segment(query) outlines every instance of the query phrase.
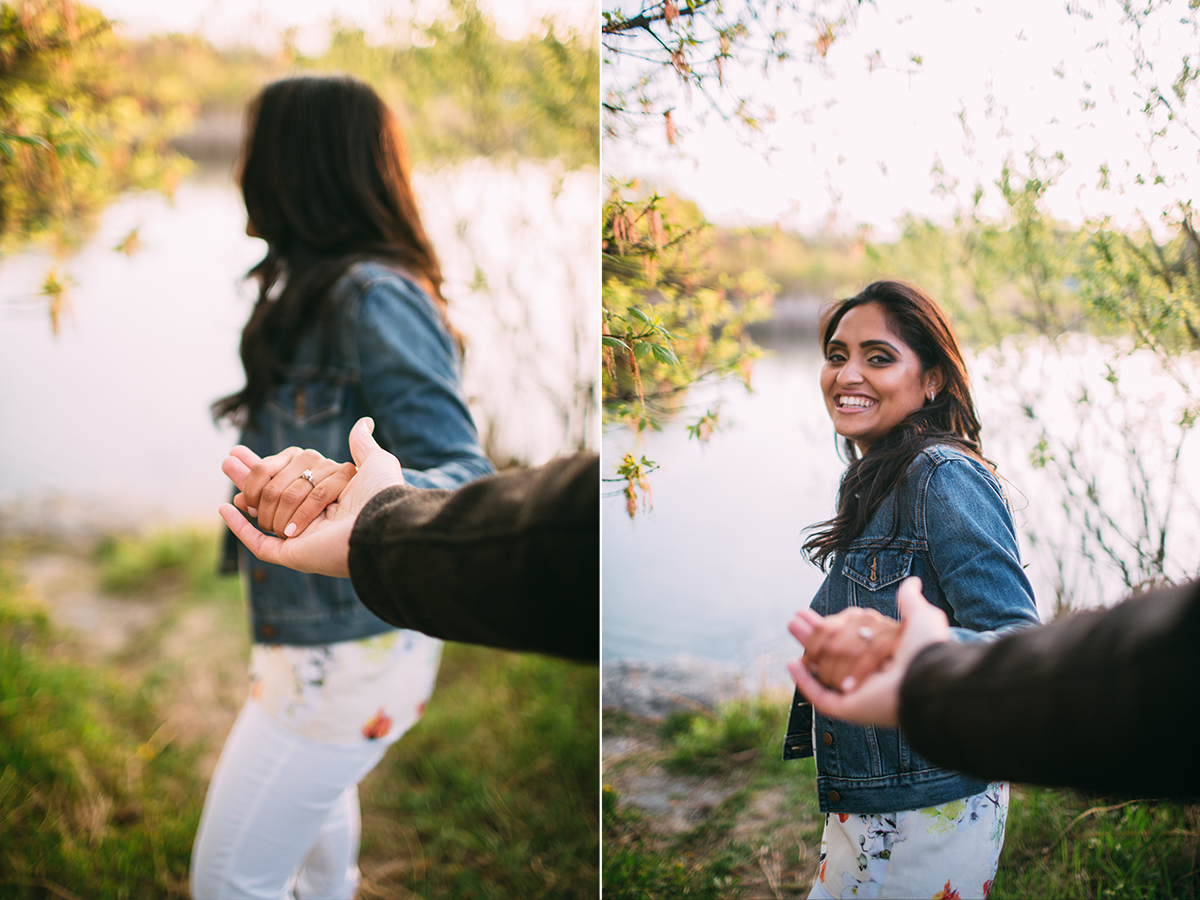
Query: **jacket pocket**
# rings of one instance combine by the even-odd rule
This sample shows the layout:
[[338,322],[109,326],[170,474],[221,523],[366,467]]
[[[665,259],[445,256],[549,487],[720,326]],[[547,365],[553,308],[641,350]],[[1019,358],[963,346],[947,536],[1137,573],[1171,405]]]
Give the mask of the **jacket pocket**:
[[275,415],[284,423],[293,427],[302,428],[317,426],[341,413],[345,402],[345,377],[325,373],[313,373],[305,377],[294,378],[275,386],[268,396],[267,404]]
[[845,558],[842,574],[859,586],[873,592],[896,583],[908,576],[911,570],[913,558],[913,551],[908,549],[888,548],[871,548],[848,549]]
[[326,371],[314,373],[311,377],[293,378],[274,387],[268,396],[264,420],[271,445],[275,452],[289,446],[314,449],[331,459],[347,458],[346,439],[352,423],[344,421],[349,387],[343,375]]

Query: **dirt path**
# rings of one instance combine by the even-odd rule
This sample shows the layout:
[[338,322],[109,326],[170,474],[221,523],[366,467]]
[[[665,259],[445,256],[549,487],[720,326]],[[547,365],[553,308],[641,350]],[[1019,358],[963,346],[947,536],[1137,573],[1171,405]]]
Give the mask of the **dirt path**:
[[702,833],[702,840],[689,842],[688,856],[713,858],[727,850],[737,854],[741,898],[806,898],[815,876],[819,853],[820,822],[805,805],[795,803],[796,786],[786,778],[761,778],[761,768],[753,764],[755,751],[749,751],[742,760],[734,758],[715,775],[680,774],[669,765],[670,750],[657,737],[658,722],[649,718],[628,718],[624,725],[602,737],[602,784],[617,792],[619,809],[637,811],[642,839],[658,851],[674,852],[680,841]]
[[15,573],[25,586],[26,597],[44,608],[52,622],[71,643],[71,653],[90,663],[106,667],[131,684],[139,683],[156,669],[165,674],[172,686],[162,722],[149,742],[155,752],[176,741],[189,745],[202,744],[201,777],[209,779],[221,747],[248,689],[246,629],[230,628],[228,611],[218,603],[188,602],[177,588],[125,596],[103,593],[98,587],[99,571],[84,548],[65,547],[14,555]]

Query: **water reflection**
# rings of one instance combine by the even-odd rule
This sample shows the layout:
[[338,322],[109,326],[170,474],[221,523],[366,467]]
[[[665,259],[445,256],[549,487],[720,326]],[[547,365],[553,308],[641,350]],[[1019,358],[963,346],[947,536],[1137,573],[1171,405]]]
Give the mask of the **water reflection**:
[[[157,195],[128,196],[107,210],[92,241],[62,266],[75,283],[70,292],[73,311],[56,339],[37,291],[53,259],[34,252],[0,261],[0,529],[41,528],[72,531],[196,520],[216,522],[215,507],[228,493],[218,465],[236,436],[209,420],[208,404],[242,384],[236,346],[254,295],[241,276],[263,253],[263,243],[245,236],[241,199],[223,168],[183,182],[172,203]],[[600,183],[595,171],[561,172],[551,164],[525,163],[509,168],[478,161],[414,176],[432,240],[442,257],[452,317],[469,342],[464,384],[489,450],[500,461],[542,462],[558,453],[595,442],[594,388],[599,254],[595,225]],[[112,250],[135,226],[143,248],[130,257]]]

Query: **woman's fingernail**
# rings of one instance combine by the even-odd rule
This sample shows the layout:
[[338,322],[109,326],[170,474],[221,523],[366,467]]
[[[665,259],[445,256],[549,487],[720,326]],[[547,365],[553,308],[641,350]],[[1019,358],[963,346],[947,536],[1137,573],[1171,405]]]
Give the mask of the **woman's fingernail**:
[[289,523],[286,527],[284,533],[286,537],[291,537],[295,532],[297,528],[296,523]]
[[842,682],[840,687],[843,692],[848,692],[854,689],[857,683],[856,679],[852,676],[847,676]]
[[247,510],[250,515],[257,517],[257,509],[252,507],[247,507]]

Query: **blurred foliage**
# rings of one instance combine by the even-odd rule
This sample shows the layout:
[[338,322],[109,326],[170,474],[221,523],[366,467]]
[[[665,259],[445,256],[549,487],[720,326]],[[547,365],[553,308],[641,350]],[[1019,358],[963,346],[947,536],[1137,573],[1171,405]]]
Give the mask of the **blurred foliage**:
[[596,35],[572,31],[551,19],[519,40],[501,38],[493,21],[471,0],[451,0],[442,17],[383,43],[372,43],[361,29],[333,20],[330,47],[319,56],[305,56],[286,33],[280,52],[268,57],[246,48],[218,50],[194,35],[164,35],[137,43],[134,59],[148,81],[181,79],[190,85],[193,103],[202,114],[240,114],[248,101],[267,81],[299,71],[348,73],[371,84],[400,116],[415,163],[454,161],[476,156],[558,159],[571,168],[596,166],[599,158],[598,108],[599,65]]
[[630,140],[644,127],[661,127],[665,144],[674,145],[687,135],[688,124],[680,119],[680,87],[685,98],[700,93],[704,102],[698,105],[686,104],[686,114],[701,120],[712,112],[735,127],[741,136],[761,138],[764,124],[774,121],[775,112],[767,97],[730,90],[725,73],[736,67],[761,67],[763,72],[771,72],[797,56],[799,47],[810,62],[820,63],[836,40],[855,24],[856,12],[864,0],[661,0],[632,6],[639,11],[628,14],[617,1],[604,10],[601,30],[605,56],[604,132],[607,140]]
[[[304,57],[287,33],[281,51],[268,57],[247,48],[218,50],[196,35],[170,34],[134,41],[121,37],[101,12],[72,0],[0,1],[0,255],[34,244],[48,244],[60,258],[77,248],[90,233],[100,212],[124,191],[151,189],[170,195],[192,163],[178,148],[194,146],[190,130],[218,130],[216,152],[231,159],[238,151],[228,119],[239,119],[247,102],[268,81],[300,70],[347,72],[373,84],[402,117],[414,163],[427,164],[473,157],[557,159],[571,169],[599,164],[599,60],[596,34],[574,32],[551,20],[515,42],[500,37],[493,22],[470,0],[451,0],[442,17],[384,46],[369,43],[363,31],[332,22],[332,44],[320,57]],[[51,268],[42,289],[55,331],[69,306],[69,280]],[[141,242],[133,232],[118,244],[121,252],[134,253]]]
[[1023,170],[1010,161],[1004,165],[996,183],[1004,203],[999,217],[982,210],[984,191],[977,187],[969,207],[957,210],[949,226],[909,215],[903,220],[901,236],[892,244],[870,244],[866,256],[877,269],[914,282],[932,293],[950,312],[960,337],[975,345],[993,343],[1015,333],[1055,336],[1069,331],[1093,328],[1096,323],[1078,289],[1084,271],[1088,237],[1085,230],[1055,221],[1045,209],[1045,196],[1065,166],[1061,154],[1050,157],[1029,153]]
[[[92,8],[67,0],[56,2],[0,2],[0,254],[33,242],[50,244],[58,253],[77,247],[98,213],[122,191],[151,188],[169,194],[189,167],[186,159],[168,148],[168,140],[186,128],[190,122],[189,89],[183,77],[146,80],[139,73],[131,46],[114,35],[109,21]],[[62,292],[50,292],[53,309],[62,308]]]
[[[777,288],[759,269],[746,269],[734,276],[717,270],[709,264],[714,232],[695,204],[672,196],[639,196],[637,182],[614,186],[604,204],[602,318],[604,421],[626,426],[636,433],[660,428],[663,420],[681,409],[688,388],[700,382],[735,378],[750,388],[753,363],[762,354],[746,333],[746,326],[767,316]],[[629,467],[630,455],[621,478],[626,481],[627,510],[634,515],[638,488],[645,490],[646,466]],[[718,422],[716,414],[708,409],[692,427],[694,436],[706,439]]]
[[809,238],[783,229],[776,224],[732,229],[714,226],[713,245],[710,257],[715,270],[734,275],[750,269],[758,269],[779,286],[778,293],[780,297],[806,297],[830,300],[852,294],[869,279],[874,264],[866,255],[866,231],[848,240],[829,234]]
[[595,34],[562,33],[562,26],[548,22],[541,35],[531,34],[516,42],[498,36],[494,24],[471,0],[452,0],[445,16],[417,32],[410,47],[372,46],[360,30],[338,28],[327,54],[315,59],[296,58],[296,64],[319,70],[342,70],[371,82],[402,117],[415,162],[454,160],[476,156],[562,159],[570,167],[597,166],[599,157],[599,60]]

